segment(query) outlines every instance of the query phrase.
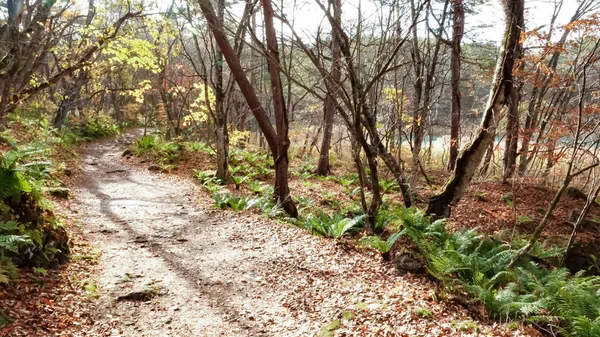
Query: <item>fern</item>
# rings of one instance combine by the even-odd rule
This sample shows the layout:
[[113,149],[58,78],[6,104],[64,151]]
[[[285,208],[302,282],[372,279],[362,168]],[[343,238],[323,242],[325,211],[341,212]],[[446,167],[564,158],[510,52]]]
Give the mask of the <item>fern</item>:
[[395,233],[390,235],[387,240],[383,240],[377,236],[370,236],[364,237],[359,241],[359,245],[376,249],[380,253],[385,260],[389,259],[389,253],[392,248],[397,240],[401,237],[401,233]]
[[6,273],[6,271],[0,267],[0,284],[5,284],[9,283],[10,279]]
[[[399,234],[412,240],[419,253],[426,262],[429,272],[449,288],[466,290],[474,299],[482,303],[490,316],[501,320],[512,319],[522,319],[555,326],[564,336],[588,337],[600,335],[600,277],[587,277],[580,273],[573,275],[565,269],[547,270],[533,261],[523,261],[516,269],[508,270],[507,266],[518,250],[528,241],[517,235],[511,245],[504,243],[496,238],[481,234],[475,229],[461,230],[451,234],[445,230],[443,221],[431,222],[422,211],[405,209],[397,212],[404,227]],[[546,244],[539,244],[532,248],[531,255],[540,258],[558,257],[563,250],[559,247],[546,248]],[[381,240],[370,239],[371,245],[381,249],[386,249]]]
[[19,230],[18,229],[18,225],[16,221],[10,221],[8,222],[0,222],[0,233],[8,233]]
[[19,248],[24,246],[33,245],[33,243],[29,237],[25,235],[0,235],[0,251],[4,250],[5,251],[9,251],[15,253],[19,253]]
[[365,215],[360,215],[353,218],[346,218],[338,213],[331,216],[319,210],[319,211],[312,213],[296,222],[297,225],[307,229],[313,233],[321,236],[328,237],[339,238],[346,234],[362,227]]
[[338,221],[335,221],[329,225],[328,235],[335,238],[339,238],[358,227],[361,226],[366,215],[361,215],[351,219],[349,218],[345,218]]

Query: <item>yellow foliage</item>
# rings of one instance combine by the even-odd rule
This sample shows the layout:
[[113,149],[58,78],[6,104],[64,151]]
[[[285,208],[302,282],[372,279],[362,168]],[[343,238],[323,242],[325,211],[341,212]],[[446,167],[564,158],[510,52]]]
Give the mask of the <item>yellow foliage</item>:
[[251,131],[240,131],[234,130],[230,135],[229,139],[230,141],[230,145],[237,147],[244,145],[247,145],[251,135]]
[[206,122],[210,113],[210,111],[214,109],[215,103],[215,98],[213,90],[209,87],[200,82],[198,82],[193,85],[194,89],[198,89],[198,94],[195,100],[190,105],[190,110],[188,115],[183,118],[183,122],[184,126],[189,126],[193,123]]

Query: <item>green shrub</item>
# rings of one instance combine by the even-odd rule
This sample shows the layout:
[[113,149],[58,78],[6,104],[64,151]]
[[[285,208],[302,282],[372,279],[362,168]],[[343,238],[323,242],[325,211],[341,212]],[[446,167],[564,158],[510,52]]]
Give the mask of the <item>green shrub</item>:
[[157,159],[162,168],[168,171],[174,167],[173,165],[185,149],[184,143],[180,143],[179,141],[165,141],[158,135],[146,135],[136,140],[134,144],[134,150],[137,156],[141,156],[143,154],[148,154]]
[[317,211],[297,220],[296,225],[307,229],[315,234],[327,237],[339,238],[348,233],[357,232],[364,224],[365,215],[361,215],[353,218],[347,218],[340,214],[335,214],[331,216],[320,210]]
[[381,188],[383,193],[391,192],[394,191],[398,190],[398,185],[397,185],[395,180],[393,179],[380,179],[379,182],[379,184]]
[[65,230],[57,224],[49,211],[49,205],[40,190],[53,182],[49,172],[50,163],[43,160],[47,149],[40,147],[10,150],[0,154],[0,283],[5,283],[16,276],[15,264],[42,266],[53,263],[57,259],[68,252],[68,237]]
[[510,244],[484,234],[479,233],[476,229],[462,230],[452,233],[446,232],[443,220],[431,222],[422,211],[405,210],[401,217],[404,228],[399,234],[407,237],[415,244],[431,275],[438,279],[450,290],[465,291],[483,304],[491,317],[504,321],[510,319],[520,319],[553,326],[557,328],[566,336],[589,337],[600,335],[600,276],[587,277],[580,273],[572,275],[565,269],[548,269],[537,263],[543,259],[552,258],[560,255],[562,251],[555,247],[546,250],[544,243],[533,246],[529,259],[524,260],[514,269],[506,268],[515,255],[528,241],[520,236]]
[[426,318],[428,319],[433,317],[433,314],[429,309],[420,307],[416,307],[411,311],[419,318]]
[[77,133],[83,137],[89,139],[94,139],[107,136],[111,136],[119,134],[121,132],[121,128],[111,117],[107,116],[101,116],[94,119],[85,122],[81,124],[76,127]]
[[390,235],[387,240],[383,240],[377,236],[370,236],[364,237],[359,241],[359,245],[376,249],[382,256],[385,260],[389,260],[390,258],[389,254],[396,241],[400,238],[401,234],[399,233],[395,233]]
[[197,152],[202,152],[206,153],[210,155],[214,155],[215,151],[205,143],[196,141],[196,142],[187,143],[187,149],[188,151]]
[[138,138],[135,142],[135,149],[136,153],[138,156],[147,151],[153,149],[157,147],[159,141],[158,136],[154,135],[147,135],[140,138]]
[[261,192],[261,188],[262,186],[260,182],[256,181],[252,181],[248,183],[249,190],[250,189],[254,194],[258,194]]
[[339,208],[341,202],[337,196],[337,195],[333,193],[328,190],[323,190],[321,193],[323,200],[324,203],[334,208]]

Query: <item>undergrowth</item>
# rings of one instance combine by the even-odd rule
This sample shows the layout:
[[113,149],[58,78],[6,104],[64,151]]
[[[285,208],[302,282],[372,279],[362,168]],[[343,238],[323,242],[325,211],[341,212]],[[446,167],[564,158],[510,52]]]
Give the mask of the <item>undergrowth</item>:
[[[385,234],[362,237],[357,244],[377,250],[384,259],[389,259],[401,237],[412,243],[412,255],[422,260],[431,276],[438,280],[445,290],[458,296],[466,296],[484,307],[489,317],[498,321],[528,322],[541,330],[559,331],[563,336],[590,337],[600,336],[600,277],[572,274],[565,269],[555,266],[564,249],[543,242],[534,246],[527,257],[515,269],[509,269],[508,265],[518,250],[528,242],[526,236],[512,235],[507,238],[487,235],[475,229],[464,229],[448,233],[444,220],[431,220],[422,211],[394,206],[391,199],[386,199],[376,218],[375,232]],[[272,187],[262,181],[273,175],[273,160],[263,153],[243,149],[231,151],[230,172],[235,191],[231,191],[224,186],[227,182],[216,179],[213,171],[194,171],[202,187],[212,196],[216,208],[257,212],[266,216],[283,220],[319,236],[335,238],[352,235],[359,235],[363,232],[365,217],[356,196],[360,190],[357,176],[323,177],[313,175],[314,165],[303,165],[296,174],[308,189],[321,195],[321,205],[329,209],[316,207],[313,199],[300,196],[296,198],[301,217],[291,220],[274,200]],[[211,153],[210,147],[202,143],[169,143],[152,136],[137,141],[136,148],[139,153],[153,151],[167,160],[186,149]],[[343,204],[335,192],[327,190],[318,190],[321,186],[314,180],[332,180],[339,184],[351,201]],[[394,192],[395,186],[392,180],[382,180],[380,184],[385,193]],[[509,203],[510,196],[504,199]]]
[[77,157],[73,147],[83,141],[119,133],[122,128],[106,117],[83,120],[65,125],[61,130],[54,129],[46,116],[37,114],[33,111],[19,111],[8,116],[7,124],[8,128],[0,134],[0,283],[9,283],[17,277],[18,267],[32,267],[43,270],[65,260],[69,252],[69,239],[67,231],[55,218],[51,204],[45,196],[50,193],[68,198],[68,190],[61,181],[66,166],[56,158]]
[[511,242],[504,242],[495,237],[480,233],[475,229],[464,229],[450,234],[445,228],[445,220],[432,221],[421,211],[412,209],[401,212],[402,224],[403,229],[397,234],[409,239],[416,246],[416,252],[426,264],[428,272],[443,284],[445,288],[457,294],[466,293],[475,301],[482,303],[490,317],[499,321],[516,320],[524,320],[530,322],[542,330],[551,327],[566,336],[589,337],[600,336],[600,276],[585,276],[581,273],[572,274],[565,268],[549,267],[549,263],[544,262],[560,255],[563,250],[556,247],[547,248],[544,243],[537,244],[526,259],[513,269],[509,269],[508,265],[517,252],[527,241],[523,238],[519,237]]
[[16,265],[48,266],[68,252],[68,239],[65,229],[57,223],[52,213],[50,205],[41,192],[46,188],[55,184],[56,180],[52,175],[51,162],[45,160],[46,149],[42,147],[18,148],[15,144],[11,144],[11,149],[0,154],[0,283],[7,283],[16,277]]

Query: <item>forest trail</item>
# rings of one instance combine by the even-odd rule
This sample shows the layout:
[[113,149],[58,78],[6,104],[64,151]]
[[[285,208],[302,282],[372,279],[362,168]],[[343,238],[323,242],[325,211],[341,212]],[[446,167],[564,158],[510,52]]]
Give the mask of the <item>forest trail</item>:
[[[471,321],[464,309],[451,304],[433,301],[434,285],[423,276],[399,275],[391,265],[382,265],[378,257],[357,252],[331,240],[321,239],[293,226],[268,221],[258,216],[213,210],[198,187],[178,177],[152,173],[121,160],[121,153],[140,133],[136,130],[118,138],[90,143],[82,149],[83,169],[70,206],[71,214],[81,223],[86,240],[102,253],[99,259],[100,271],[95,281],[99,297],[95,304],[94,325],[86,336],[330,336],[338,335],[353,336],[467,336],[457,324]],[[488,336],[514,335],[499,327],[477,322],[478,330]],[[433,315],[431,319],[415,317],[415,308],[426,308]]]

